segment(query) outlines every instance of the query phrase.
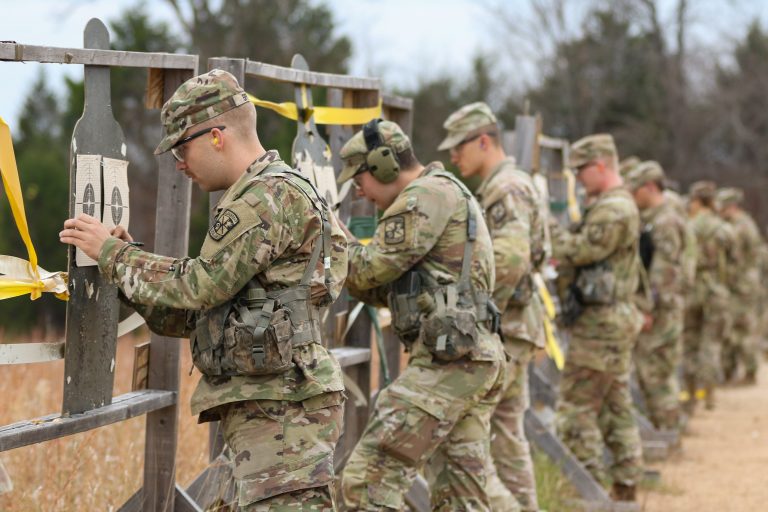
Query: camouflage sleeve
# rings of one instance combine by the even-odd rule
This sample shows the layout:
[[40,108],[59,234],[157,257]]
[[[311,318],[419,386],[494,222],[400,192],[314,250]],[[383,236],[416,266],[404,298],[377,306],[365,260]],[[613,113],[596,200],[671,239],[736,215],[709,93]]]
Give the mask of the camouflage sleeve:
[[627,235],[627,221],[622,209],[597,204],[588,214],[580,230],[574,233],[569,232],[554,222],[551,226],[551,233],[553,257],[565,260],[575,266],[584,266],[604,260],[614,252],[625,239]]
[[411,185],[400,194],[380,219],[371,242],[366,246],[358,245],[351,247],[349,257],[350,267],[347,281],[347,285],[351,293],[355,294],[361,291],[379,287],[393,282],[422,259],[433,247],[447,226],[451,212],[455,211],[457,199],[447,194],[440,193],[442,189],[437,187],[433,190],[425,186]]
[[[257,201],[242,199],[227,205],[234,219],[254,219],[253,223],[241,221],[229,225],[216,241],[210,258],[184,258],[180,259],[148,253],[115,238],[108,239],[101,248],[99,266],[105,276],[120,287],[127,298],[133,303],[181,309],[200,310],[222,304],[236,294],[253,276],[262,272],[283,252],[291,241],[290,230],[297,222],[285,218],[285,209],[277,205],[271,200]],[[260,188],[259,193],[269,194],[268,186]],[[209,231],[207,244],[212,236]]]
[[679,297],[682,292],[683,280],[681,261],[683,246],[682,233],[681,228],[673,223],[666,222],[657,224],[652,231],[654,250],[652,263],[648,275],[656,306],[662,308],[675,306],[679,301]]
[[531,203],[524,190],[513,188],[496,200],[492,200],[486,209],[486,215],[493,244],[494,259],[496,271],[496,283],[494,293],[494,298],[499,305],[503,305],[510,298],[522,277],[529,272],[531,265],[531,237],[532,221],[536,205]]

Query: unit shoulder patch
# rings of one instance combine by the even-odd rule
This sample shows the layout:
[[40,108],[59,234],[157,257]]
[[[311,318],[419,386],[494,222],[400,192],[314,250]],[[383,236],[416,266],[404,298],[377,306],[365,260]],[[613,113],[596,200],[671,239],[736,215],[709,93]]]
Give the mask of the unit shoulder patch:
[[405,218],[401,215],[396,215],[386,219],[384,228],[385,232],[384,235],[385,243],[392,245],[401,243],[405,241]]
[[229,209],[223,209],[216,218],[208,233],[211,238],[216,241],[220,241],[228,233],[241,221],[235,212]]

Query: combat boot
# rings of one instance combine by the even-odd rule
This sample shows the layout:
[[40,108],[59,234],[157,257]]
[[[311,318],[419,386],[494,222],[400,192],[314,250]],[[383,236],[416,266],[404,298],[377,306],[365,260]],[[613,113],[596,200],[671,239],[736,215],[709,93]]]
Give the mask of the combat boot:
[[614,483],[612,487],[611,496],[614,501],[627,501],[632,502],[636,501],[636,485],[627,485],[619,483]]

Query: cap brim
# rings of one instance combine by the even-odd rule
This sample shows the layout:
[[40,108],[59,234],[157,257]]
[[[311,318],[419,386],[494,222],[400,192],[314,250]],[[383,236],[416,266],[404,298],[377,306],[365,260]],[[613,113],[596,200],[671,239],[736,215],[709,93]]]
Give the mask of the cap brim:
[[449,150],[454,147],[461,143],[464,138],[467,134],[464,132],[456,132],[452,133],[449,133],[447,137],[441,142],[437,149],[439,151]]
[[159,155],[166,152],[170,150],[177,141],[181,138],[183,132],[179,134],[171,136],[167,135],[164,137],[154,151],[154,155]]
[[352,178],[360,167],[360,165],[349,165],[345,164],[342,170],[337,179],[337,185],[341,186],[344,183]]

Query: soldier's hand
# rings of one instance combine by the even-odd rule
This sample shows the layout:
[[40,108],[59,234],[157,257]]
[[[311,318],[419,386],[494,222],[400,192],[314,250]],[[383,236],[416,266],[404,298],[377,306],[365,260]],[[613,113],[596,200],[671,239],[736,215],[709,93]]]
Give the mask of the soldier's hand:
[[126,242],[134,242],[133,238],[127,230],[123,226],[117,226],[111,230],[111,236],[118,238]]
[[93,217],[85,214],[80,214],[76,219],[67,219],[64,223],[64,228],[59,234],[61,242],[75,246],[80,249],[92,259],[98,259],[99,253],[103,244],[110,236],[109,230],[99,221]]

